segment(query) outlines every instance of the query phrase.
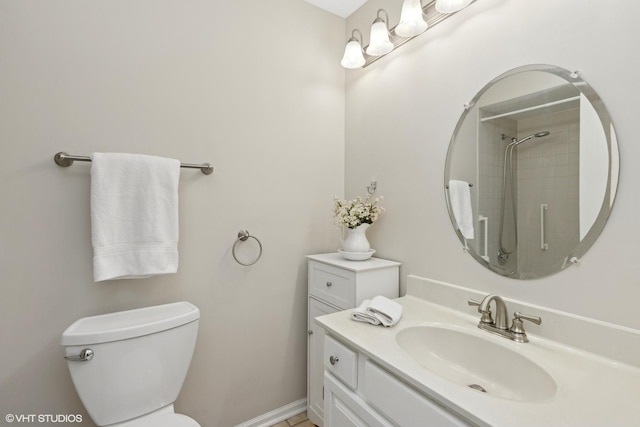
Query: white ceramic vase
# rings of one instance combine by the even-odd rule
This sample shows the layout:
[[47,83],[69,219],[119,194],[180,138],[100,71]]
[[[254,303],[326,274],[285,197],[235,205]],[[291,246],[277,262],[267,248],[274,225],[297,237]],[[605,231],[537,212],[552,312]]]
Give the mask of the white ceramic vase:
[[342,249],[344,252],[355,253],[361,253],[370,252],[371,248],[370,244],[365,233],[371,224],[364,223],[354,228],[346,228],[345,236],[342,242]]

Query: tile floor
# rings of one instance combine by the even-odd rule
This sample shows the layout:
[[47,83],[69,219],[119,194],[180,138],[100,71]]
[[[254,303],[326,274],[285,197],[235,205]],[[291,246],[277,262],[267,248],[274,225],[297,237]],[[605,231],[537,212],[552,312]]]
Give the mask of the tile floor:
[[315,425],[308,420],[307,416],[306,411],[304,412],[272,426],[273,427],[315,427]]

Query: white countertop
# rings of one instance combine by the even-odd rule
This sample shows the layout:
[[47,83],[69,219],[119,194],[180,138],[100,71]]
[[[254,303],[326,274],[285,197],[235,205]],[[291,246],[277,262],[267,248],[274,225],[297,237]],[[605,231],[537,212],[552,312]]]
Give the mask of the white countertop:
[[339,267],[347,270],[356,272],[372,270],[397,266],[398,268],[402,263],[374,257],[361,261],[356,261],[346,260],[342,255],[337,252],[333,253],[311,255],[307,255],[308,259]]
[[[530,334],[530,343],[517,343],[491,334],[477,328],[479,315],[471,315],[409,295],[395,300],[403,305],[403,317],[394,327],[385,328],[351,320],[351,309],[316,318],[316,322],[331,335],[358,350],[391,372],[428,396],[479,425],[514,427],[540,426],[611,427],[640,425],[640,417],[637,406],[640,402],[640,368]],[[404,352],[396,343],[395,337],[398,332],[410,326],[441,324],[456,327],[511,349],[535,362],[552,376],[557,385],[557,392],[550,398],[533,402],[509,400],[485,394],[451,382],[422,367]]]

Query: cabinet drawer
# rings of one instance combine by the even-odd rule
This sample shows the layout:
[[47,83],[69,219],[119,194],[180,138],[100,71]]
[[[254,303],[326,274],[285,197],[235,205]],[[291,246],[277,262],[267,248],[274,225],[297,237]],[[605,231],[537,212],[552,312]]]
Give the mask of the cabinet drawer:
[[396,425],[407,426],[467,427],[473,424],[456,416],[436,403],[394,377],[378,366],[367,360],[364,367],[363,392],[365,399]]
[[325,369],[333,374],[354,390],[357,385],[357,353],[337,341],[329,336],[325,336],[324,351],[324,361]]
[[355,277],[353,273],[342,269],[332,267],[322,263],[311,262],[309,266],[309,293],[319,298],[342,309],[350,308],[356,305],[355,296]]

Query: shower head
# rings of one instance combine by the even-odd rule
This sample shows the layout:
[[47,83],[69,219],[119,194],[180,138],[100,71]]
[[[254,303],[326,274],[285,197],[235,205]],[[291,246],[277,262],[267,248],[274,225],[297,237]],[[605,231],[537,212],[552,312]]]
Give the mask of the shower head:
[[539,138],[548,136],[551,133],[548,131],[544,131],[529,135],[517,141],[514,137],[510,145],[512,145],[516,146],[533,138]]

